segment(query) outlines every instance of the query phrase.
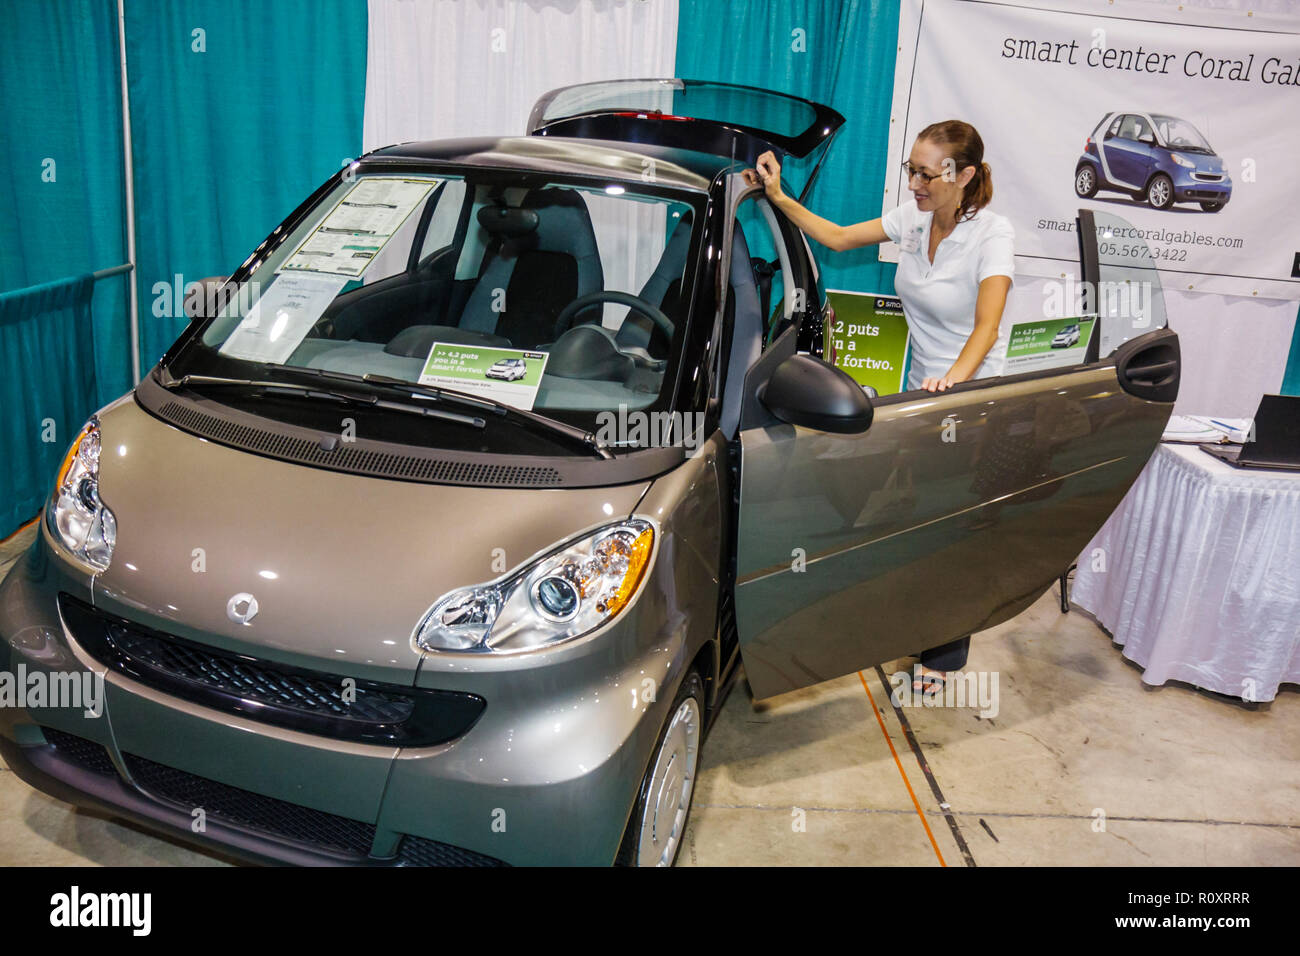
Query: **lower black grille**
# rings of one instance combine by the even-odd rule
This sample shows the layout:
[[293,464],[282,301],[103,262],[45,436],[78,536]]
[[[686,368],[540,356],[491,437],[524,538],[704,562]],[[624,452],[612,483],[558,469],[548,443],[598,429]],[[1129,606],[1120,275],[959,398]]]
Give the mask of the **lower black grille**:
[[194,643],[104,613],[63,593],[59,607],[74,636],[96,660],[143,684],[211,708],[239,714],[266,723],[337,739],[410,747],[435,745],[461,736],[475,723],[486,705],[482,698],[466,693],[410,688],[291,667]]
[[153,762],[144,758],[123,753],[123,759],[135,782],[154,797],[174,804],[189,812],[201,808],[207,816],[237,827],[276,837],[312,849],[363,857],[369,854],[376,832],[375,825],[313,809],[259,794]]
[[404,836],[401,843],[397,859],[399,864],[405,866],[430,867],[504,867],[509,865],[497,859],[472,851],[416,836]]
[[87,739],[51,728],[42,727],[42,732],[47,742],[54,747],[59,756],[85,769],[98,774],[111,775],[118,773],[105,747]]

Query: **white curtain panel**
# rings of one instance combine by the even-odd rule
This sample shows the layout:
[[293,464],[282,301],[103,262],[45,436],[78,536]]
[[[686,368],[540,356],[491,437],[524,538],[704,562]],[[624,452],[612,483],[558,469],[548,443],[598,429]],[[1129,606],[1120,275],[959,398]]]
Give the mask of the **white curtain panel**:
[[[531,106],[543,93],[560,86],[606,79],[674,76],[679,4],[670,0],[369,0],[369,35],[363,138],[365,150],[404,141],[477,136],[524,135]],[[605,288],[636,293],[655,266],[664,244],[665,218],[662,209],[625,202],[589,202],[605,275]],[[626,310],[606,307],[606,324],[616,325]]]

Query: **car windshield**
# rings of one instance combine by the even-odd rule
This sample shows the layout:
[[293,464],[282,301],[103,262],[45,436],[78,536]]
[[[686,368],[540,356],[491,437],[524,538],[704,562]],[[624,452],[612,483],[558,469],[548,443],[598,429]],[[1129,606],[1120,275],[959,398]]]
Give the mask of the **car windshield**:
[[259,263],[254,258],[247,281],[223,288],[223,307],[177,355],[170,374],[265,380],[291,370],[378,377],[461,391],[591,429],[597,413],[669,403],[686,321],[692,252],[705,197],[639,183],[600,182],[520,171],[453,171],[344,176]]
[[1205,139],[1193,125],[1185,120],[1163,115],[1153,115],[1152,120],[1161,139],[1169,148],[1211,153],[1214,151]]

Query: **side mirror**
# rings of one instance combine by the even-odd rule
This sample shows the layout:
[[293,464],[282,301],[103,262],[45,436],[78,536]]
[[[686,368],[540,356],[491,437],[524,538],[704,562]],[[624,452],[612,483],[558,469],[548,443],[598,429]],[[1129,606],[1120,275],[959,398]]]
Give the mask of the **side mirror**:
[[823,431],[848,434],[864,432],[870,426],[873,416],[872,404],[862,387],[843,371],[808,355],[794,354],[780,363],[758,396],[763,405],[782,421]]

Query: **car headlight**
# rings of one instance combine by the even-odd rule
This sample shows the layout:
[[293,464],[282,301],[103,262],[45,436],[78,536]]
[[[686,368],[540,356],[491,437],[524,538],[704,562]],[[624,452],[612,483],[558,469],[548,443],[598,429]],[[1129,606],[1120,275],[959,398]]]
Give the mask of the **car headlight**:
[[1196,164],[1192,161],[1185,158],[1176,153],[1171,155],[1172,160],[1177,164],[1185,168],[1194,169]]
[[93,418],[84,428],[73,443],[60,468],[46,512],[47,525],[56,538],[76,557],[99,571],[107,570],[116,540],[116,523],[114,515],[100,500],[98,481],[101,443],[98,422]]
[[439,599],[416,626],[414,640],[421,649],[438,651],[513,652],[550,645],[584,635],[616,617],[633,600],[651,562],[655,543],[655,528],[648,520],[633,518],[606,527],[563,546],[496,581],[452,591]]

